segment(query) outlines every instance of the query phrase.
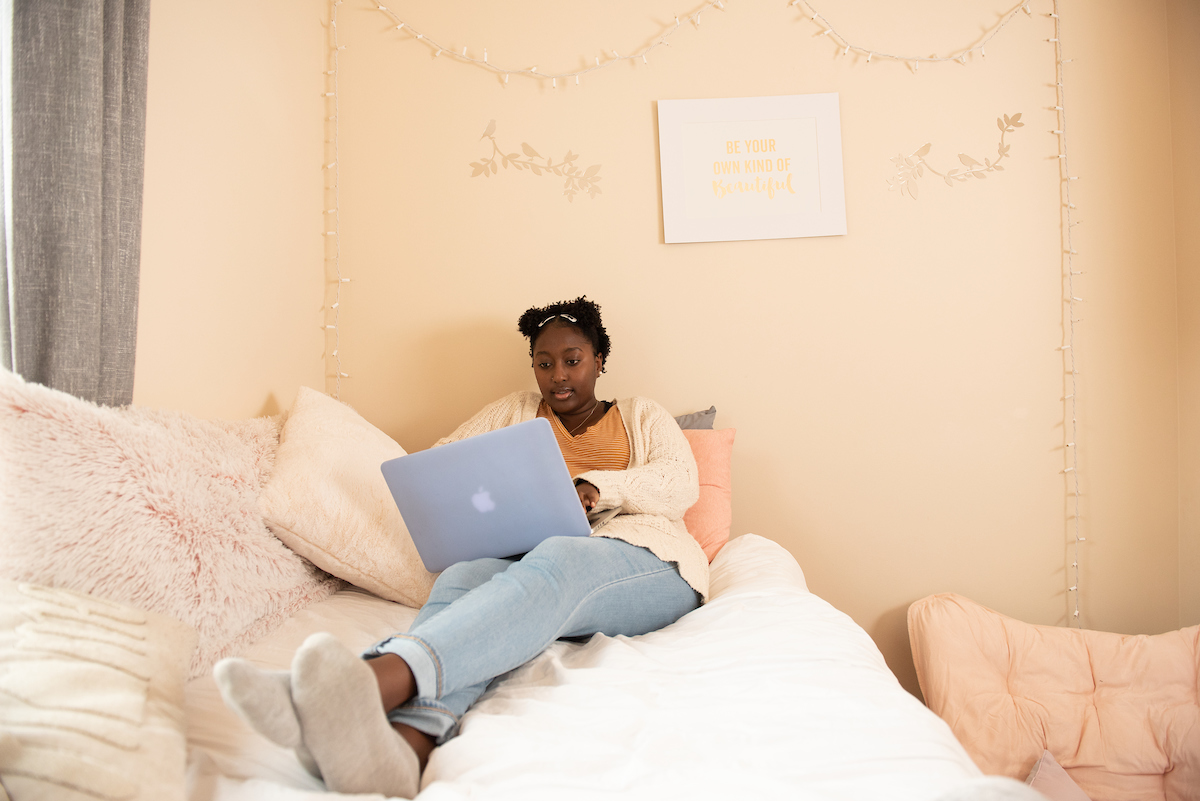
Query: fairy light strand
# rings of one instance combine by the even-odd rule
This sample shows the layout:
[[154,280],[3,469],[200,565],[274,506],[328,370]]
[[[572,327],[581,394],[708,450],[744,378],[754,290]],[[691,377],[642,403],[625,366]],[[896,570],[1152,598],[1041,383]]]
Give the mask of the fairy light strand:
[[622,56],[612,49],[607,50],[612,58],[595,56],[593,65],[580,70],[554,72],[541,70],[537,65],[519,68],[502,67],[490,61],[486,47],[482,48],[482,58],[470,55],[468,47],[450,47],[441,43],[427,34],[414,28],[385,5],[376,3],[377,10],[388,17],[393,24],[394,30],[405,33],[429,47],[438,56],[444,55],[454,60],[470,64],[492,72],[502,79],[502,86],[507,86],[509,77],[514,75],[531,77],[543,80],[549,79],[553,88],[557,88],[559,79],[574,79],[574,84],[579,85],[581,76],[610,67],[616,63],[640,61],[647,65],[649,54],[661,47],[669,46],[668,39],[689,22],[698,28],[701,15],[706,11],[725,8],[723,0],[714,0],[705,4],[691,14],[683,17],[675,16],[673,25],[649,45],[638,51]]
[[337,25],[339,8],[344,0],[333,0],[330,19],[330,34],[332,42],[332,69],[327,71],[327,78],[332,85],[332,91],[325,93],[327,106],[332,106],[332,113],[327,120],[332,122],[332,161],[323,167],[332,176],[333,205],[324,212],[331,218],[325,220],[326,235],[332,239],[333,249],[332,261],[336,280],[332,303],[326,311],[323,328],[327,346],[331,334],[334,348],[325,361],[332,357],[335,374],[333,398],[340,399],[341,379],[350,377],[342,370],[340,335],[341,294],[343,285],[350,280],[342,276],[340,242],[340,174],[339,127],[340,123],[339,90],[339,60],[341,51],[346,48],[340,44]]
[[[648,55],[661,47],[669,47],[671,37],[687,24],[699,29],[702,15],[710,10],[725,10],[724,0],[712,0],[686,16],[673,16],[673,24],[648,46],[622,56],[614,49],[604,49],[610,55],[594,56],[584,60],[591,64],[580,70],[546,71],[537,66],[519,67],[501,66],[490,59],[487,47],[478,48],[473,52],[482,52],[481,58],[471,54],[469,47],[448,46],[403,20],[385,4],[375,2],[376,10],[388,17],[395,31],[405,34],[429,47],[436,57],[445,57],[489,71],[501,78],[501,85],[506,87],[512,75],[523,76],[550,82],[552,88],[557,88],[559,79],[573,79],[577,86],[581,76],[608,68],[620,62],[641,62],[648,65]],[[908,63],[915,74],[921,63],[954,62],[966,64],[968,56],[977,53],[982,57],[986,56],[985,46],[1007,26],[1012,19],[1021,12],[1031,16],[1028,0],[1023,0],[1003,15],[1000,21],[976,45],[954,51],[946,56],[900,55],[852,43],[837,30],[829,20],[805,0],[791,0],[788,6],[804,8],[812,21],[822,26],[822,35],[828,37],[847,57],[851,52],[866,56],[867,64],[878,58]]]
[[832,23],[806,0],[791,0],[789,5],[806,8],[812,21],[822,27],[822,35],[837,43],[843,57],[847,57],[852,52],[866,56],[868,64],[877,59],[892,60],[909,64],[915,75],[921,63],[957,62],[966,65],[968,56],[978,52],[981,57],[986,57],[986,45],[1007,26],[1016,15],[1022,12],[1029,16],[1031,12],[1028,0],[1023,0],[1007,12],[979,43],[970,47],[957,50],[946,56],[933,55],[929,56],[902,55],[860,46],[851,42],[837,30]]
[[1057,127],[1051,133],[1057,137],[1059,143],[1057,160],[1059,165],[1063,208],[1066,223],[1062,227],[1062,260],[1065,268],[1064,283],[1067,318],[1067,343],[1062,346],[1067,388],[1064,411],[1070,418],[1070,439],[1065,445],[1066,466],[1063,472],[1070,488],[1072,512],[1071,563],[1069,567],[1070,585],[1067,590],[1069,605],[1072,609],[1070,623],[1082,629],[1081,604],[1081,544],[1086,541],[1081,529],[1081,482],[1079,466],[1078,407],[1079,386],[1077,365],[1076,326],[1080,321],[1076,313],[1082,298],[1077,295],[1075,278],[1082,273],[1075,269],[1076,250],[1073,241],[1073,228],[1078,224],[1073,214],[1076,207],[1071,198],[1072,182],[1079,177],[1071,174],[1069,163],[1064,71],[1068,59],[1063,58],[1061,22],[1058,0],[1053,0],[1051,16],[1054,23],[1054,37],[1048,41],[1054,45],[1056,62],[1056,101]]

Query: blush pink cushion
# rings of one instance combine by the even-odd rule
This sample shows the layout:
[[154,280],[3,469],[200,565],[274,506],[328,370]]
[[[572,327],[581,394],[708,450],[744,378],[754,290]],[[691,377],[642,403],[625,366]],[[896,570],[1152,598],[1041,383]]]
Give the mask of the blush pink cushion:
[[908,609],[908,624],[916,671],[927,705],[947,723],[983,772],[1023,779],[1046,749],[1091,801],[1183,801],[1196,798],[1200,782],[1200,706],[1197,701],[1200,654],[1200,625],[1159,635],[1127,635],[1022,623],[950,592],[920,599]]
[[708,430],[686,429],[682,432],[688,440],[698,466],[700,487],[700,499],[684,514],[684,522],[688,530],[701,546],[710,562],[729,539],[732,519],[731,500],[731,458],[736,429]]

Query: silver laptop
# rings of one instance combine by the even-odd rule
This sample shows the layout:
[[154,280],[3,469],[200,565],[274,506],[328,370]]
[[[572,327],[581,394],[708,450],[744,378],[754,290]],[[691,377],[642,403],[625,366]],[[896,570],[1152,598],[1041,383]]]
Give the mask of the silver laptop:
[[459,561],[488,557],[508,557],[524,554],[549,536],[587,536],[620,512],[616,509],[585,515],[548,419],[539,418],[384,462],[380,468],[426,569],[436,573]]

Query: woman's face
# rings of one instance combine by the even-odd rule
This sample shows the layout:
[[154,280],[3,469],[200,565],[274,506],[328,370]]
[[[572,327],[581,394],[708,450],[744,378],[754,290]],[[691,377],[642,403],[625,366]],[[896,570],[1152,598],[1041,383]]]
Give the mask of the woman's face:
[[595,402],[594,387],[603,366],[603,358],[595,353],[592,342],[573,326],[556,320],[549,323],[538,335],[534,343],[533,368],[542,397],[554,412],[560,415],[568,415],[589,411]]

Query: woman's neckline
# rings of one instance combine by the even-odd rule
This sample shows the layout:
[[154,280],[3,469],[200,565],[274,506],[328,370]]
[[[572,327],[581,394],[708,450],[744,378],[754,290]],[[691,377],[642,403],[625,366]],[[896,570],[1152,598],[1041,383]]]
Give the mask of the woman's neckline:
[[545,408],[548,417],[552,419],[554,423],[569,439],[573,440],[583,436],[593,427],[601,422],[616,404],[611,401],[599,400],[589,415],[589,419],[594,414],[597,407],[603,407],[603,412],[595,421],[585,425],[577,433],[572,434],[565,424],[543,398],[540,402],[540,406]]

